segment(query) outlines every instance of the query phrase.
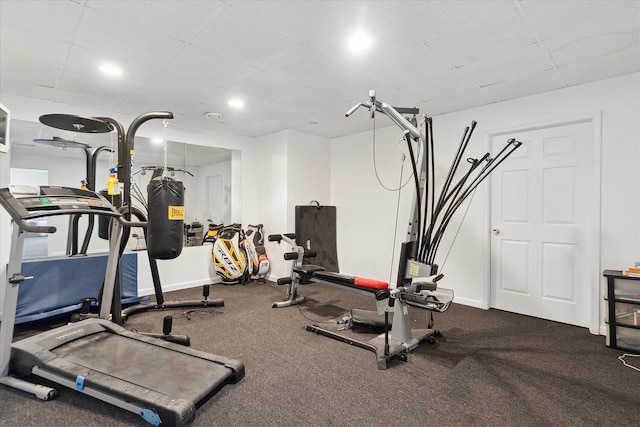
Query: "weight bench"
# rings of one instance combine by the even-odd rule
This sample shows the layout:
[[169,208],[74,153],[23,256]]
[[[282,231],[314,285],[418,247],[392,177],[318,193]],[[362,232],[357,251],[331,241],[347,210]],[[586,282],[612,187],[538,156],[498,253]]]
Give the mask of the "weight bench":
[[[375,297],[377,309],[374,313],[369,310],[352,310],[346,327],[350,327],[353,323],[376,324],[384,327],[384,333],[366,342],[360,341],[323,328],[316,324],[307,326],[306,330],[372,351],[376,354],[378,369],[386,369],[389,360],[396,358],[406,361],[408,352],[416,348],[423,341],[435,342],[435,337],[441,335],[433,326],[432,312],[426,329],[411,329],[412,324],[408,307],[410,306],[437,312],[445,312],[453,300],[453,290],[437,290],[437,283],[444,275],[432,275],[420,281],[413,281],[408,284],[392,289],[387,282],[366,278],[325,271],[323,267],[309,264],[303,266],[302,259],[312,257],[313,253],[295,244],[295,234],[269,235],[269,241],[286,241],[295,251],[284,253],[285,259],[294,260],[290,276],[278,279],[278,285],[288,285],[287,295],[289,300],[278,303],[274,303],[273,307],[283,307],[301,303],[305,298],[297,295],[298,284],[314,282]],[[385,317],[383,323],[375,320],[381,317]],[[389,317],[389,313],[393,313],[393,322]],[[406,271],[417,271],[414,267]]]

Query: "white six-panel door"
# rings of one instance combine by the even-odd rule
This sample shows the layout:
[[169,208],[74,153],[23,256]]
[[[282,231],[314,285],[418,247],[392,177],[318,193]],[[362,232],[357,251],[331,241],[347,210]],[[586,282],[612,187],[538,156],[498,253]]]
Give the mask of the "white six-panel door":
[[591,181],[593,140],[590,122],[544,128],[492,138],[492,152],[497,152],[509,136],[523,142],[522,146],[492,174],[491,197],[492,240],[491,245],[491,306],[499,309],[589,328],[591,319],[592,295],[590,276],[593,270],[589,254],[590,206],[593,206],[589,185]]

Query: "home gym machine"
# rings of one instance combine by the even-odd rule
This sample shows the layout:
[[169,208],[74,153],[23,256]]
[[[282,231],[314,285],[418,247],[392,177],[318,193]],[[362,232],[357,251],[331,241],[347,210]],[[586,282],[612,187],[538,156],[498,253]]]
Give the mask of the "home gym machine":
[[[4,291],[3,317],[0,326],[0,383],[28,392],[45,401],[56,396],[55,389],[31,383],[10,375],[22,376],[32,374],[138,414],[152,425],[183,426],[190,424],[195,418],[196,407],[228,384],[237,382],[244,377],[244,364],[240,361],[195,350],[176,344],[159,340],[129,331],[109,320],[113,300],[119,295],[115,282],[121,242],[124,228],[145,225],[127,220],[123,214],[101,195],[91,191],[74,188],[42,186],[30,189],[22,187],[0,189],[0,203],[10,215],[13,221],[11,247]],[[55,233],[56,227],[31,225],[28,220],[59,215],[100,215],[110,219],[110,231],[109,252],[99,318],[89,318],[81,322],[68,324],[12,343],[19,286],[29,279],[21,274],[23,245],[27,232]]]
[[[397,108],[376,99],[375,91],[370,90],[368,100],[355,105],[346,114],[347,118],[361,107],[368,109],[373,120],[376,113],[382,113],[402,129],[412,167],[412,176],[415,188],[407,241],[402,244],[395,288],[387,282],[326,271],[322,267],[304,263],[305,250],[294,242],[295,236],[290,234],[269,236],[269,240],[279,242],[283,240],[291,246],[291,252],[285,253],[285,259],[294,260],[290,276],[278,280],[278,284],[288,284],[287,301],[276,303],[272,307],[283,307],[300,303],[304,299],[296,293],[300,283],[312,282],[325,284],[375,297],[377,307],[376,314],[366,310],[353,310],[347,317],[347,328],[353,323],[378,324],[384,326],[384,333],[365,343],[322,327],[318,324],[307,326],[307,330],[373,351],[376,355],[379,369],[385,369],[388,361],[396,357],[406,361],[408,352],[414,349],[424,340],[434,342],[439,333],[433,326],[433,312],[445,312],[455,297],[452,290],[438,288],[438,283],[443,277],[435,263],[435,257],[445,231],[457,210],[485,178],[522,143],[510,138],[505,147],[493,158],[489,152],[480,159],[468,158],[468,170],[457,173],[476,124],[475,120],[465,130],[454,160],[438,197],[436,197],[434,147],[431,118],[425,115],[419,129],[416,115],[420,112],[415,108]],[[411,329],[412,322],[409,315],[409,306],[430,311],[427,329]]]

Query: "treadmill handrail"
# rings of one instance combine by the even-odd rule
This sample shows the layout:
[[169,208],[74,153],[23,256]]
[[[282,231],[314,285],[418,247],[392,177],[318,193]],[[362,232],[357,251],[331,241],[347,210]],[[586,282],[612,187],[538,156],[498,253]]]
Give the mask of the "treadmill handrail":
[[[7,187],[0,190],[0,204],[5,208],[12,218],[12,219],[24,231],[35,233],[55,233],[57,229],[55,226],[41,226],[30,223],[21,217],[20,211],[27,211],[24,208],[10,192]],[[7,193],[10,197],[6,197]]]

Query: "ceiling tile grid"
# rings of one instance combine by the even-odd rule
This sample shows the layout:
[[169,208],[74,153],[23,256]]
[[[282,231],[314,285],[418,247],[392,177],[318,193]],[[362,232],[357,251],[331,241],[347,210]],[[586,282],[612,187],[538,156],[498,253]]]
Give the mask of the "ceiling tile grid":
[[[370,121],[343,117],[346,109],[367,98],[369,89],[375,89],[379,97],[392,105],[419,106],[424,113],[435,115],[640,71],[640,0],[566,1],[528,0],[444,1],[305,1],[77,0],[0,0],[0,91],[136,116],[148,110],[172,110],[180,124],[256,137],[290,128],[330,138],[370,129]],[[357,30],[368,32],[373,44],[369,50],[357,55],[347,48],[348,37]],[[120,64],[124,74],[120,78],[104,77],[96,69],[104,60]],[[245,111],[233,111],[226,103],[230,96],[245,96]],[[223,114],[220,120],[206,120],[206,111]]]

